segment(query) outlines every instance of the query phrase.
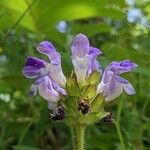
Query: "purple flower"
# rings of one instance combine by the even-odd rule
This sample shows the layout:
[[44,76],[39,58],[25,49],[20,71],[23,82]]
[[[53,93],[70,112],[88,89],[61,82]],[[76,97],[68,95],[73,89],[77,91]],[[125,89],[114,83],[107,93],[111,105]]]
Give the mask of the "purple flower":
[[97,48],[91,47],[88,39],[85,35],[81,34],[77,34],[73,40],[71,48],[72,54],[72,61],[74,68],[74,70],[76,74],[78,83],[83,82],[88,75],[92,73],[93,70],[98,70],[100,69],[100,65],[99,65],[98,61],[96,61],[97,56],[101,54],[101,51]]
[[107,67],[102,76],[102,79],[98,86],[97,91],[104,94],[102,95],[104,96],[106,101],[108,101],[112,100],[116,98],[122,93],[123,89],[127,94],[131,95],[135,94],[135,91],[133,87],[129,82],[129,81],[119,76],[122,73],[128,72],[133,70],[138,66],[135,64],[128,60],[123,60],[125,61],[117,62],[113,62]]
[[49,109],[53,109],[52,110],[56,108],[58,100],[60,99],[60,95],[67,95],[66,90],[61,87],[64,87],[66,83],[66,80],[61,68],[61,59],[60,54],[56,51],[54,47],[50,42],[46,41],[45,41],[41,43],[40,43],[37,49],[40,52],[47,55],[49,57],[50,61],[50,63],[48,63],[42,59],[40,59],[33,57],[28,57],[24,68],[22,70],[23,75],[28,78],[36,78],[35,82],[31,86],[30,91],[30,95],[31,95],[35,96],[39,91],[39,95],[49,102],[48,103]]
[[57,82],[60,86],[65,87],[66,81],[66,79],[62,71],[61,64],[61,58],[60,54],[56,51],[55,47],[49,42],[48,41],[44,41],[42,42],[38,45],[37,49],[39,52],[44,54],[47,55],[50,60],[49,68],[49,72],[52,79]]
[[[25,66],[22,70],[23,75],[28,78],[34,78],[35,80],[30,89],[30,95],[34,96],[38,94],[42,97],[48,102],[48,109],[55,110],[60,99],[62,95],[67,95],[66,91],[64,88],[66,84],[66,79],[62,71],[61,64],[61,56],[56,50],[54,46],[48,41],[43,41],[38,45],[37,50],[41,53],[45,55],[49,58],[49,62],[46,62],[45,60],[34,57],[28,57]],[[102,94],[107,102],[116,98],[121,94],[123,90],[130,95],[135,94],[135,91],[133,87],[129,82],[129,81],[121,77],[120,74],[134,70],[138,66],[135,64],[128,60],[125,60],[120,62],[113,62],[107,67],[103,73],[101,82],[97,85],[97,93],[102,93]],[[79,85],[83,83],[89,76],[92,72],[96,70],[100,73],[101,71],[101,67],[98,61],[97,62],[97,57],[103,53],[97,48],[90,46],[89,40],[85,35],[81,34],[77,34],[73,40],[71,47],[72,55],[72,61],[77,79]]]

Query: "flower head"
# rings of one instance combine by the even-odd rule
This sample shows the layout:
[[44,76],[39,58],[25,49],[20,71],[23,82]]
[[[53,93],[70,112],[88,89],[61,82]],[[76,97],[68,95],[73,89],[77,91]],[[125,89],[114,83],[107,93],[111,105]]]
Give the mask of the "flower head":
[[[72,56],[72,60],[74,71],[70,77],[66,80],[61,67],[61,56],[56,50],[54,46],[48,41],[44,41],[38,44],[37,51],[45,55],[50,59],[47,63],[45,60],[34,57],[28,57],[25,66],[22,70],[23,75],[28,78],[36,79],[31,86],[30,91],[30,95],[34,96],[38,94],[46,100],[48,104],[48,108],[52,111],[51,116],[52,120],[65,120],[65,123],[69,126],[76,126],[77,123],[85,125],[90,125],[95,123],[99,121],[100,119],[105,118],[104,120],[108,122],[112,122],[112,115],[104,111],[104,105],[106,101],[112,100],[118,97],[124,90],[127,94],[131,95],[135,94],[135,90],[129,81],[120,76],[122,74],[133,70],[138,66],[129,60],[124,60],[119,62],[115,61],[110,64],[104,71],[103,73],[99,62],[96,58],[103,53],[96,47],[91,47],[88,38],[84,35],[80,33],[75,36],[72,42],[71,48]],[[102,73],[101,81],[99,80]],[[86,119],[82,118],[86,117]]]
[[135,94],[135,91],[133,87],[129,82],[129,81],[119,76],[122,73],[128,72],[133,70],[138,66],[135,64],[128,60],[123,60],[125,61],[117,62],[113,62],[107,67],[102,76],[102,80],[98,86],[97,91],[104,94],[102,95],[104,96],[106,101],[108,101],[112,100],[116,98],[122,93],[123,89],[127,94],[131,95]]
[[60,54],[59,54],[51,43],[47,41],[43,41],[45,42],[41,42],[38,46],[37,49],[39,52],[44,54],[47,55],[50,60],[50,62],[46,62],[45,60],[34,57],[28,57],[25,66],[22,70],[23,75],[28,78],[34,78],[36,79],[34,83],[31,86],[30,91],[30,95],[31,95],[35,96],[39,91],[39,95],[43,97],[48,103],[50,109],[54,109],[57,105],[56,104],[60,98],[60,95],[67,95],[66,90],[62,87],[64,87],[66,83],[66,79],[62,71],[61,66],[61,59]]
[[88,76],[94,70],[98,70],[100,69],[100,65],[99,64],[96,60],[97,56],[101,54],[101,51],[97,48],[91,47],[88,39],[85,35],[81,34],[77,34],[73,40],[71,48],[72,54],[72,61],[74,68],[74,70],[76,74],[78,83],[86,81],[85,80],[86,76]]

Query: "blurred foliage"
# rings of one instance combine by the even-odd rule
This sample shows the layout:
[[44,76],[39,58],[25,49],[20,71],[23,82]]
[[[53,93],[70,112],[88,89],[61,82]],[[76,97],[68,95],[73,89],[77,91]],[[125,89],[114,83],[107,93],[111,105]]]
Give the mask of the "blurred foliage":
[[[43,40],[49,40],[56,45],[56,47],[62,55],[62,64],[66,77],[70,74],[71,68],[70,47],[71,41],[74,35],[80,32],[87,35],[94,46],[102,49],[103,55],[99,59],[104,67],[114,60],[130,59],[138,64],[138,69],[133,73],[125,75],[133,84],[137,92],[136,95],[131,97],[124,94],[116,100],[108,104],[105,109],[113,113],[115,123],[107,124],[102,121],[94,126],[88,128],[86,135],[87,143],[87,150],[119,150],[124,142],[125,150],[146,150],[150,149],[150,118],[149,114],[150,104],[150,84],[149,80],[150,74],[150,54],[149,50],[150,46],[150,0],[86,0],[1,0],[0,3],[0,150],[48,150],[52,149],[59,150],[71,150],[70,130],[62,124],[56,123],[50,120],[49,113],[45,102],[39,97],[32,98],[28,96],[28,92],[31,82],[23,77],[21,73],[21,69],[25,62],[25,58],[29,55],[33,55],[43,57],[35,51],[37,43]],[[135,17],[133,10],[137,10],[140,15]],[[123,139],[123,143],[119,135],[119,131]],[[128,15],[131,11],[131,16]]]

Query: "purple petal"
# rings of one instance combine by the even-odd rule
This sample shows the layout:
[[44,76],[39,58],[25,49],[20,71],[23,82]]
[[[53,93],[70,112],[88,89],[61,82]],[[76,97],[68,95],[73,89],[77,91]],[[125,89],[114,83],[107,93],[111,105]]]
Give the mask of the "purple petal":
[[106,69],[103,74],[102,78],[102,82],[103,80],[104,84],[109,83],[111,79],[114,75],[114,72],[110,71],[111,70]]
[[53,44],[48,41],[44,41],[42,42],[38,45],[37,50],[41,53],[48,54],[52,52],[50,51],[56,51],[55,47],[52,45]]
[[96,59],[97,56],[102,54],[102,53],[99,49],[94,47],[90,47],[90,50],[89,55]]
[[[100,83],[98,84],[97,89],[97,93],[101,92],[99,93],[105,92],[106,94],[108,87],[108,85],[109,87],[112,81],[112,77],[114,81],[115,77],[115,76],[113,72],[107,69],[103,72],[102,77],[102,79]],[[106,87],[107,85],[107,89]]]
[[123,84],[124,89],[127,94],[130,95],[134,95],[136,93],[134,87],[129,83],[127,84]]
[[59,93],[53,88],[52,83],[49,77],[47,75],[46,77],[45,75],[44,80],[43,82],[40,82],[39,87],[38,86],[40,96],[47,100],[48,101],[53,102],[57,102],[59,99]]
[[88,75],[90,75],[94,70],[99,71],[101,71],[101,67],[98,61],[94,59],[91,59],[91,60],[88,67]]
[[46,63],[44,60],[36,58],[37,57],[29,57],[28,56],[27,61],[25,66],[32,66],[38,68],[38,69],[43,68],[45,67]]
[[102,76],[102,80],[99,84],[97,88],[97,93],[103,93],[103,97],[104,96],[106,101],[108,101],[112,100],[116,98],[122,93],[123,89],[123,84],[119,82],[118,83],[118,79],[120,81],[122,80],[118,77],[116,80],[116,74],[115,76],[114,72],[110,71],[111,70],[106,69],[103,74]]
[[120,97],[120,95],[123,91],[123,85],[121,83],[117,82],[118,81],[114,78],[113,77],[109,83],[105,85],[104,94],[105,100],[108,101],[112,100],[118,97],[119,95]]
[[125,79],[121,77],[116,75],[116,77],[115,77],[117,81],[123,84],[128,84],[129,83],[128,80]]
[[61,94],[63,95],[67,95],[66,90],[61,87],[54,81],[53,80],[52,84],[55,90]]
[[97,88],[97,92],[103,93],[104,96],[106,101],[112,100],[116,98],[122,93],[123,89],[124,89],[126,93],[130,95],[135,94],[135,91],[133,87],[129,82],[129,81],[117,75],[119,74],[130,71],[136,68],[137,65],[128,60],[125,60],[121,62],[113,62],[107,67],[102,76],[102,80],[99,84]]
[[133,63],[129,60],[123,60],[125,61],[117,62],[112,62],[108,67],[108,69],[112,71],[116,74],[119,74],[127,72],[134,70],[137,66],[137,64]]
[[122,67],[133,68],[137,67],[137,64],[133,63],[129,60],[125,60],[121,62],[120,63],[121,68]]
[[30,78],[35,78],[39,76],[40,76],[40,74],[41,70],[45,68],[46,66],[46,62],[44,60],[36,58],[37,57],[28,57],[26,63],[25,67],[23,67],[22,72],[25,77]]
[[38,45],[37,49],[39,52],[44,54],[48,56],[52,64],[57,65],[61,63],[61,58],[60,54],[56,51],[55,47],[48,41],[44,41],[42,42]]
[[80,33],[81,34],[77,34],[73,40],[71,48],[72,54],[77,56],[81,58],[85,56],[86,55],[88,55],[90,50],[90,46],[88,38],[84,35]]
[[37,85],[35,84],[39,85],[41,81],[42,83],[45,79],[45,75],[44,77],[41,77],[35,80],[34,84]]
[[26,66],[22,69],[22,73],[25,77],[30,78],[35,78],[39,76],[40,74],[40,69],[37,68],[32,66]]

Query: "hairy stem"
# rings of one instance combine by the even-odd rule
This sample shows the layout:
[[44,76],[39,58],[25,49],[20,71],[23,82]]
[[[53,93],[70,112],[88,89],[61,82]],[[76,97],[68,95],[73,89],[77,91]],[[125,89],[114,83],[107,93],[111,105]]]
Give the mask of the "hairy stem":
[[76,137],[76,133],[74,128],[72,126],[71,130],[72,142],[73,150],[76,150],[76,142],[77,144]]
[[85,126],[80,124],[80,126],[79,124],[76,128],[76,135],[77,143],[75,144],[77,144],[76,148],[78,149],[76,150],[84,150],[84,136],[85,132],[84,134],[85,130]]

